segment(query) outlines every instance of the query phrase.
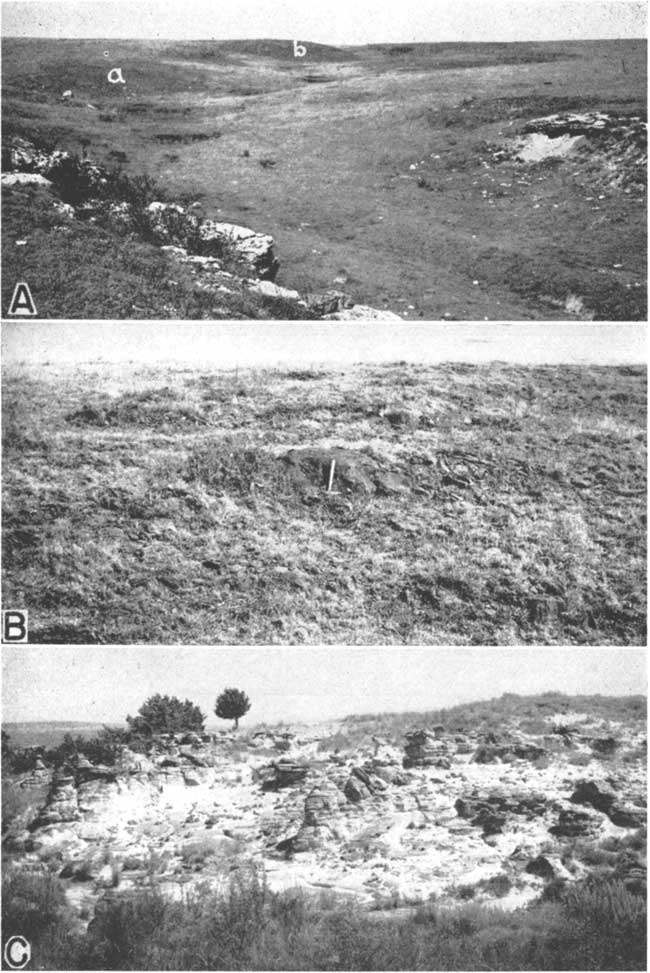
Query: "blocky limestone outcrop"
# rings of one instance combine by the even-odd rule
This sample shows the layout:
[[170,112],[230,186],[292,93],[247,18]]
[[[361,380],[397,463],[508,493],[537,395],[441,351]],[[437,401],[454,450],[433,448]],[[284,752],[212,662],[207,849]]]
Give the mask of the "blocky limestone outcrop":
[[450,766],[450,748],[447,742],[441,738],[438,732],[426,730],[417,730],[406,733],[405,755],[403,761],[404,769],[414,768],[437,767],[445,768]]
[[68,227],[76,219],[101,225],[122,236],[132,234],[156,245],[173,263],[186,265],[197,288],[215,295],[252,293],[277,302],[277,314],[282,315],[282,301],[290,305],[291,316],[337,320],[403,320],[400,316],[386,310],[359,305],[346,293],[334,290],[301,295],[298,291],[273,284],[279,268],[272,236],[249,227],[204,217],[200,203],[183,206],[176,202],[157,200],[147,202],[135,181],[124,178],[87,159],[80,159],[63,150],[45,152],[26,139],[11,136],[2,152],[2,185],[8,192],[31,186],[47,193],[49,203]]

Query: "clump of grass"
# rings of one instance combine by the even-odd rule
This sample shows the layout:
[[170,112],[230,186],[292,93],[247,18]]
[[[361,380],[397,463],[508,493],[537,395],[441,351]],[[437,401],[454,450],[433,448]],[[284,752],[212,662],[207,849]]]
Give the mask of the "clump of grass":
[[101,426],[136,425],[159,427],[164,424],[181,424],[198,425],[206,423],[199,409],[178,402],[178,394],[172,389],[167,387],[160,389],[148,389],[142,392],[129,392],[112,399],[99,400],[93,404],[87,403],[77,410],[64,416],[72,425]]
[[2,885],[2,925],[4,942],[16,935],[27,938],[31,947],[33,968],[48,969],[70,969],[76,958],[79,941],[78,935],[73,932],[72,916],[66,904],[65,885],[51,874],[46,873],[14,871],[10,868],[4,871]]
[[498,874],[482,881],[479,885],[482,891],[496,898],[501,898],[507,895],[511,891],[513,886],[510,878],[504,874]]
[[310,897],[296,890],[281,894],[271,894],[254,870],[234,878],[226,894],[219,895],[206,889],[187,896],[182,903],[170,903],[154,891],[102,904],[78,954],[87,968],[184,968],[356,970],[547,969],[644,969],[644,900],[610,885],[598,891],[586,888],[575,889],[560,902],[539,904],[509,914],[471,904],[442,909],[430,902],[411,915],[384,922],[373,921],[361,908],[333,897]]

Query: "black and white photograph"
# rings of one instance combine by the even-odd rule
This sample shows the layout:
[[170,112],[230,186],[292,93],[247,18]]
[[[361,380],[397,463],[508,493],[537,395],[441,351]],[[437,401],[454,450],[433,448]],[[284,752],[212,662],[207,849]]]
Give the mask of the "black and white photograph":
[[6,316],[70,319],[338,320],[567,321],[645,321],[647,316],[647,4],[638,0],[315,0],[144,2],[20,2],[2,3],[2,313]]
[[6,322],[3,331],[3,598],[6,638],[40,643],[564,645],[645,645],[647,601],[647,397],[646,326],[630,324],[413,324],[316,322],[306,333],[304,324],[134,323],[40,323]]
[[254,649],[3,646],[3,921],[6,969],[16,969],[26,956],[35,970],[646,970],[646,662],[644,649],[385,648]]
[[643,971],[647,969],[647,425],[647,0],[184,0],[3,0],[1,6],[0,658],[2,826],[0,967],[4,970]]

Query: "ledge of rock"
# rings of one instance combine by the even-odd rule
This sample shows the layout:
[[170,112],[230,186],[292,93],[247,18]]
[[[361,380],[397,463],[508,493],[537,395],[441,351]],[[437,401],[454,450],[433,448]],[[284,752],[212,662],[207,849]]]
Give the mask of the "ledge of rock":
[[[301,317],[328,320],[403,320],[398,314],[355,303],[349,294],[333,290],[303,295],[294,289],[273,284],[279,268],[272,236],[246,226],[202,217],[200,204],[194,203],[186,207],[171,201],[136,202],[137,193],[123,199],[128,192],[128,178],[125,186],[108,170],[86,159],[81,160],[62,149],[47,153],[25,139],[12,137],[2,154],[2,186],[9,191],[22,187],[37,187],[64,198],[55,203],[58,214],[67,219],[95,223],[121,235],[135,235],[165,251],[170,260],[187,265],[198,287],[215,295],[248,291],[277,302],[288,301],[294,308],[285,308],[291,318]],[[276,316],[283,316],[281,303],[276,309]]]

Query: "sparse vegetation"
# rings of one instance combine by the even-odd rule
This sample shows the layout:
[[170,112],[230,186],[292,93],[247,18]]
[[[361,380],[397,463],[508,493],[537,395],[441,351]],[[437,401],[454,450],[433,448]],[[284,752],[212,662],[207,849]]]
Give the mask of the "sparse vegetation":
[[[319,751],[344,750],[353,751],[374,736],[397,741],[403,739],[406,730],[430,727],[442,723],[450,732],[487,734],[499,732],[499,728],[507,725],[520,727],[533,719],[550,734],[552,725],[540,723],[543,716],[585,710],[598,719],[629,724],[646,724],[646,698],[641,696],[618,697],[580,696],[566,696],[556,692],[549,692],[536,696],[521,696],[509,692],[496,699],[458,705],[450,708],[421,712],[362,714],[347,717],[333,735],[323,737],[319,744]],[[595,758],[584,753],[585,760],[577,759],[583,756],[569,751],[566,758],[570,765],[586,766]]]

